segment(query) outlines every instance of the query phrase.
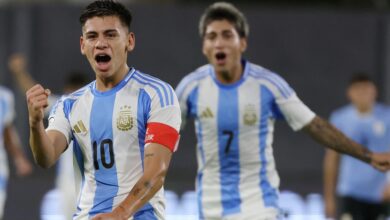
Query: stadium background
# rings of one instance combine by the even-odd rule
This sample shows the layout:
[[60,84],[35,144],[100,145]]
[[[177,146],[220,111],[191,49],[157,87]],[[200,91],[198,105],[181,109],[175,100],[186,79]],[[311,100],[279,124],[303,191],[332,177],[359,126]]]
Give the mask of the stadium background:
[[[253,62],[275,71],[285,78],[296,91],[302,100],[321,116],[327,118],[332,110],[346,103],[344,88],[351,73],[355,71],[367,71],[378,83],[382,101],[390,101],[390,89],[385,85],[390,85],[390,19],[387,1],[289,1],[288,6],[282,1],[266,1],[242,1],[235,3],[246,15],[250,24],[249,47],[244,57]],[[0,83],[13,89],[16,95],[17,123],[27,153],[32,157],[28,145],[28,120],[24,94],[19,93],[7,68],[7,57],[14,52],[22,52],[26,54],[29,62],[29,70],[35,79],[56,93],[60,93],[67,73],[79,69],[93,78],[93,73],[86,59],[79,52],[79,37],[81,33],[78,17],[86,1],[71,1],[67,3],[63,1],[0,1]],[[133,3],[124,1],[132,11],[134,19],[132,28],[136,37],[136,49],[129,57],[129,65],[163,79],[175,87],[183,76],[206,62],[201,52],[201,42],[197,30],[199,16],[210,2],[204,1],[158,1],[154,4],[151,0]],[[322,193],[322,162],[324,150],[301,132],[295,133],[283,122],[278,122],[276,129],[274,151],[277,165],[281,178],[281,189],[288,189],[303,195],[314,192]],[[33,175],[19,180],[11,173],[9,190],[4,219],[38,219],[41,199],[45,192],[54,187],[55,168],[48,170],[35,167]],[[196,170],[195,151],[195,139],[191,122],[189,128],[182,135],[179,151],[174,155],[166,182],[166,188],[180,193],[193,189]]]

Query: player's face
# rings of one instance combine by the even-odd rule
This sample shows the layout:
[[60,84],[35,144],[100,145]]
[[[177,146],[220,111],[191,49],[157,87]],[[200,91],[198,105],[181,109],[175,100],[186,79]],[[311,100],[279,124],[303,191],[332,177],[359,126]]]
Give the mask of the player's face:
[[375,102],[377,97],[377,92],[376,88],[374,84],[370,82],[358,82],[351,85],[348,90],[348,96],[350,100],[358,109],[363,110],[367,110],[371,109]]
[[205,35],[203,39],[203,53],[207,58],[210,64],[214,66],[216,72],[231,72],[241,64],[241,60],[242,54],[245,50],[247,45],[246,38],[241,38],[235,28],[233,24],[226,20],[215,20],[208,24],[205,31]]
[[83,34],[80,39],[81,51],[87,58],[98,78],[111,78],[120,75],[125,74],[128,69],[127,64],[127,53],[133,50],[135,42],[134,35],[133,33],[129,32],[128,28],[123,25],[117,16],[106,16],[104,17],[94,17],[87,20],[82,30]]

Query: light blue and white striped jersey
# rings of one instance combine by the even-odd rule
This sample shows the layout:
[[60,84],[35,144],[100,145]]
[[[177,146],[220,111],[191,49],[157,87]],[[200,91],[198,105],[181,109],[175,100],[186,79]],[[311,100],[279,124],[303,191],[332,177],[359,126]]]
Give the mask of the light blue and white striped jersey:
[[[4,144],[4,129],[12,123],[15,117],[14,100],[14,96],[12,92],[8,89],[0,85],[0,135],[0,187],[0,191],[6,192],[6,186],[9,174],[8,162]],[[0,200],[0,209],[2,209],[2,205]],[[2,214],[0,214],[1,219]]]
[[221,84],[216,78],[213,67],[209,64],[199,68],[194,72],[185,77],[179,84],[176,90],[182,111],[182,117],[194,118],[197,138],[197,158],[198,164],[197,187],[199,211],[200,219],[274,219],[278,211],[277,206],[279,179],[275,166],[272,145],[275,119],[284,118],[294,130],[299,130],[313,119],[315,114],[301,102],[295,93],[281,77],[257,65],[244,61],[244,73],[240,80],[230,85]]
[[[49,125],[47,130],[56,130],[62,132],[69,141],[73,140],[74,155],[81,175],[81,184],[77,210],[74,219],[87,219],[99,213],[109,212],[127,197],[130,191],[143,173],[143,162],[145,146],[145,137],[148,123],[161,123],[179,131],[181,121],[179,104],[173,90],[167,83],[131,68],[127,76],[116,86],[110,90],[105,92],[98,91],[94,82],[68,96],[64,96],[54,107],[49,118]],[[164,219],[164,210],[163,189],[161,189],[149,202],[134,215],[134,219]]]
[[[370,150],[374,152],[385,152],[390,150],[390,108],[380,104],[376,104],[370,114],[361,115],[354,106],[350,105],[340,108],[332,113],[330,121],[333,124],[345,134],[355,141],[365,146]],[[375,169],[371,166],[352,157],[347,155],[341,155],[337,188],[338,195],[351,197],[368,202],[381,202],[384,189],[387,181],[386,178],[386,174]],[[358,174],[355,172],[358,170]]]

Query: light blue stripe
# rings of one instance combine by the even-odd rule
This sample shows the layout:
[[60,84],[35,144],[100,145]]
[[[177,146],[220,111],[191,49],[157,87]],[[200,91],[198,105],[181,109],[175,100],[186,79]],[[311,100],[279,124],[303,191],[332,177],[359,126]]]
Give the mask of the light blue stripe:
[[5,189],[6,191],[7,184],[7,180],[8,180],[6,176],[1,176],[0,174],[0,190],[4,191]]
[[161,86],[163,86],[165,92],[165,89],[166,87],[169,93],[169,99],[170,97],[168,104],[166,105],[173,105],[174,103],[174,95],[173,97],[174,92],[171,86],[167,83],[157,78],[147,74],[144,74],[140,76],[144,76],[146,78],[151,78],[149,79],[159,84],[161,84]]
[[143,88],[141,89],[139,93],[138,102],[137,118],[138,132],[138,137],[140,152],[142,164],[142,167],[144,167],[144,152],[145,138],[147,123],[147,121],[149,117],[151,102],[150,98]]
[[264,205],[267,207],[277,207],[277,201],[278,199],[277,192],[271,185],[268,179],[267,174],[267,170],[266,147],[267,147],[266,142],[267,136],[270,131],[268,129],[268,120],[272,113],[271,109],[274,102],[275,101],[272,93],[264,86],[260,86],[261,107],[260,118],[259,132],[260,146],[260,158],[261,162],[260,179],[260,187],[263,194]]
[[[238,120],[239,116],[238,107],[238,92],[237,88],[229,89],[221,89],[220,87],[219,92],[217,121],[218,119],[218,137],[219,151],[220,173],[221,194],[223,211],[222,212],[224,216],[230,214],[239,213],[241,209],[240,207],[241,201],[239,190],[240,174],[239,147],[238,139],[239,127]],[[226,150],[230,136],[223,132],[230,132],[233,134],[228,153]]]
[[202,196],[203,192],[202,188],[203,186],[202,182],[203,178],[203,173],[201,172],[200,171],[197,175],[197,197],[198,209],[199,219],[202,220],[204,219],[203,209],[202,202]]
[[[96,186],[93,206],[89,213],[91,217],[99,213],[110,212],[112,209],[114,197],[117,195],[118,189],[118,180],[115,159],[109,156],[110,149],[109,148],[109,144],[101,144],[105,140],[111,140],[115,144],[113,137],[112,118],[115,99],[115,95],[108,96],[95,96],[92,105],[92,109],[90,119],[90,125],[91,147],[96,141],[97,145],[96,154],[97,152],[98,169],[95,169],[95,176]],[[101,147],[104,147],[105,162],[108,163],[114,162],[112,167],[107,168],[103,165],[102,152]],[[95,157],[92,154],[91,158]],[[111,161],[112,158],[115,161]]]
[[154,210],[150,203],[148,203],[146,204],[134,214],[134,220],[157,220],[157,218],[154,212]]
[[[202,113],[198,113],[198,100],[199,96],[198,87],[196,87],[190,94],[188,97],[187,102],[188,111],[187,114],[188,117],[197,117],[195,116]],[[202,165],[204,165],[205,161],[205,155],[203,146],[202,125],[199,120],[198,118],[195,122],[195,126],[197,137],[197,142],[198,152],[200,153],[202,161]]]
[[142,79],[138,78],[138,75],[134,74],[134,75],[133,79],[140,83],[141,84],[145,85],[149,85],[151,87],[156,91],[159,97],[160,101],[160,106],[163,107],[165,106],[161,92],[157,87],[149,82],[143,81]]
[[150,83],[158,86],[162,89],[164,93],[164,97],[166,101],[165,104],[166,105],[172,105],[170,99],[169,101],[169,96],[166,87],[167,87],[166,83],[163,83],[162,81],[154,79],[151,77],[144,74],[139,74],[141,73],[136,72],[136,76]]
[[[79,144],[75,138],[73,136],[73,153],[75,156],[77,163],[78,166],[81,174],[82,179],[80,191],[84,186],[85,181],[84,168],[84,159],[82,153],[81,148]],[[81,208],[79,207],[80,203],[81,196],[79,196],[77,203],[77,210],[78,212],[81,211]]]

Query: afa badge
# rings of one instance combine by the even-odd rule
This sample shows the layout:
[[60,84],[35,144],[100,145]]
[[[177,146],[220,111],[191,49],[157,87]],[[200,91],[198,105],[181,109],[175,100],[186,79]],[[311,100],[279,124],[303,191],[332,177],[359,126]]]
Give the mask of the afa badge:
[[120,108],[119,115],[116,122],[117,126],[118,129],[122,131],[127,131],[131,129],[132,129],[134,123],[133,120],[131,108],[131,107],[126,105],[121,107]]
[[256,112],[256,109],[254,105],[249,104],[245,106],[243,120],[244,124],[248,126],[252,126],[255,125],[258,119]]

